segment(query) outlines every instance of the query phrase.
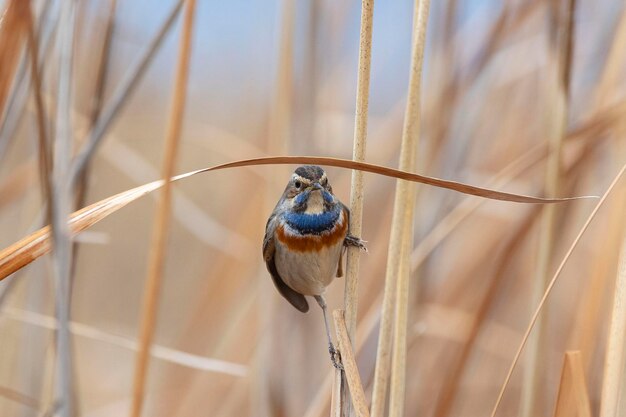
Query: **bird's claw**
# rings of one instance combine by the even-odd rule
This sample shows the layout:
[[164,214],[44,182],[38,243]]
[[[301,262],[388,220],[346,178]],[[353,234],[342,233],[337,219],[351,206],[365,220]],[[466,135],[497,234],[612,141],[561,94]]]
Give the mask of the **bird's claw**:
[[368,251],[366,246],[365,243],[367,242],[355,236],[348,234],[345,239],[344,242],[344,246],[351,246],[356,247],[366,252]]
[[344,368],[341,361],[341,356],[338,350],[331,344],[329,344],[329,351],[332,364],[336,369],[340,370],[344,370]]

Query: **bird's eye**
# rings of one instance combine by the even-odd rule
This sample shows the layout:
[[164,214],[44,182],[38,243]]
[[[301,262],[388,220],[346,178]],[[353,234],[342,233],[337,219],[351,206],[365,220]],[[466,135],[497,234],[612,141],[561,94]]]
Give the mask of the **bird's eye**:
[[301,186],[302,185],[300,181],[296,181],[295,184],[294,184],[297,189],[299,189]]

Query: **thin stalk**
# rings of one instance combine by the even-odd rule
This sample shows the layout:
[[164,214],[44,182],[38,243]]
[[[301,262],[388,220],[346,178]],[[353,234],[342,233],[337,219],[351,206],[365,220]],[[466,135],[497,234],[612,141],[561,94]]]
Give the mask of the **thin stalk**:
[[528,340],[531,332],[537,321],[538,317],[541,312],[546,301],[571,255],[599,210],[603,205],[623,175],[626,170],[626,165],[624,165],[617,174],[600,200],[596,205],[573,241],[558,267],[547,287],[531,319],[509,369],[499,393],[490,417],[495,417],[511,377],[521,355],[522,351]]
[[[110,0],[109,7],[109,13],[100,55],[100,60],[95,80],[95,89],[93,99],[93,105],[89,119],[89,125],[90,129],[94,127],[101,113],[108,72],[115,19],[115,13],[117,5],[117,0]],[[90,174],[90,157],[84,168],[76,180],[75,198],[73,204],[73,209],[82,208],[85,204],[87,193]],[[72,272],[72,277],[76,268],[80,243],[74,242],[72,249],[73,253]]]
[[[15,132],[25,111],[30,80],[27,76],[28,72],[26,67],[28,63],[24,56],[17,73],[6,102],[4,111],[0,113],[0,159],[6,154],[6,150],[10,143],[15,138]],[[45,2],[44,7],[39,17],[38,21],[40,22],[35,35],[40,46],[38,59],[39,63],[38,69],[40,73],[43,71],[44,64],[52,52],[54,48],[49,47],[52,42],[55,32],[59,26],[58,22],[60,17],[60,5],[56,2]]]
[[[540,217],[541,207],[536,205],[518,225],[507,243],[503,246],[493,277],[486,290],[479,307],[475,313],[474,318],[461,352],[446,380],[440,393],[434,413],[434,417],[447,417],[450,413],[461,381],[477,339],[488,315],[492,310],[493,303],[498,300],[497,295],[509,269],[511,261],[519,250],[519,246],[527,240],[527,236],[532,230]],[[569,178],[571,174],[578,171],[582,163],[589,157],[590,153],[583,148],[574,159],[573,163],[566,167],[564,174],[565,178]],[[418,248],[428,239],[429,234],[419,243]],[[510,171],[518,162],[506,168],[503,171]],[[512,177],[518,177],[522,172],[517,171]],[[494,177],[497,179],[502,175],[502,171]],[[520,163],[526,158],[517,159]]]
[[[358,71],[353,152],[353,160],[364,161],[366,150],[371,58],[374,0],[362,0]],[[350,246],[347,250],[346,267],[346,277],[344,293],[345,319],[348,337],[353,348],[355,344],[358,301],[358,282],[360,249]],[[351,234],[358,237],[362,236],[363,192],[363,171],[353,170],[351,182],[350,213],[350,220],[349,229]],[[344,401],[344,414],[348,416],[352,414],[350,401]],[[348,396],[345,385],[340,385],[345,392],[344,398]]]
[[[400,271],[400,265],[404,262],[409,263],[409,250],[403,251],[405,246],[409,246],[412,239],[412,216],[414,197],[413,185],[403,181],[397,181],[393,216],[389,244],[383,300],[373,387],[371,413],[372,417],[382,417],[383,415],[390,374],[392,342],[392,330],[394,326],[394,321],[398,276],[400,272],[408,274],[409,268]],[[400,155],[400,170],[415,171],[417,140],[419,133],[419,102],[422,60],[425,35],[426,17],[428,13],[429,0],[420,1],[416,0],[414,12],[414,29],[412,58],[407,105],[405,112],[405,118]],[[396,381],[394,395],[398,396],[401,386]],[[402,374],[394,373],[394,379],[402,378]],[[411,231],[404,232],[410,227]],[[394,404],[394,411],[398,410]],[[401,364],[396,361],[396,366]],[[407,349],[405,344],[402,348]]]
[[[575,0],[567,0],[565,13],[561,11],[562,7],[552,5],[552,19],[556,27],[560,29],[560,36],[556,36],[553,45],[558,45],[557,57],[555,64],[555,79],[551,106],[549,137],[549,154],[547,162],[545,185],[545,191],[547,195],[554,196],[558,194],[560,185],[562,144],[566,132],[568,119],[568,100],[574,24]],[[541,385],[541,366],[540,353],[547,336],[546,322],[547,318],[544,313],[537,324],[537,331],[530,337],[527,355],[527,362],[524,368],[524,383],[522,387],[521,412],[521,417],[531,417],[536,415],[541,392],[546,388]],[[553,206],[548,206],[543,208],[541,220],[538,253],[538,258],[533,285],[531,305],[535,305],[540,300],[549,279],[549,273],[554,244],[554,236],[557,207]],[[560,18],[565,14],[565,23],[561,24]]]
[[626,363],[625,353],[626,341],[626,228],[623,233],[623,238],[621,246],[619,263],[614,292],[613,305],[609,330],[609,335],[606,350],[600,412],[600,417],[616,417],[620,416],[620,403],[624,403],[624,398],[620,398],[624,388],[623,384],[624,376],[624,366]]
[[[46,115],[42,95],[42,86],[38,62],[39,50],[38,40],[35,33],[33,25],[33,15],[28,5],[27,39],[31,73],[32,87],[36,110],[36,115],[38,135],[38,150],[40,181],[42,196],[45,201],[49,201],[52,191],[52,186],[50,176],[52,168],[50,158],[50,149],[46,126]],[[46,219],[45,223],[49,225],[52,220],[52,210],[50,204],[46,204],[47,210]]]
[[[101,113],[111,52],[111,46],[115,22],[115,12],[117,5],[117,0],[110,0],[109,7],[109,15],[107,21],[100,57],[100,61],[95,80],[95,88],[92,107],[89,120],[91,129],[95,126]],[[84,206],[89,175],[89,160],[81,174],[77,180],[76,201],[75,207],[80,208]]]
[[52,217],[52,230],[54,261],[54,272],[56,283],[56,314],[59,325],[56,336],[56,350],[55,395],[59,408],[58,412],[61,417],[74,416],[71,339],[69,325],[71,296],[70,273],[71,257],[71,236],[67,220],[70,213],[70,190],[68,186],[68,169],[73,142],[71,117],[72,97],[73,44],[76,18],[76,4],[74,0],[64,2],[60,22],[60,60],[57,115],[53,172],[53,184],[51,197]]
[[140,417],[142,408],[144,396],[150,350],[155,330],[159,296],[166,250],[171,208],[171,195],[172,191],[171,182],[166,180],[172,177],[178,152],[178,145],[182,127],[190,63],[193,22],[195,7],[195,0],[187,0],[179,48],[173,97],[166,137],[164,160],[162,170],[162,178],[165,183],[158,203],[157,214],[154,220],[152,243],[150,253],[147,280],[145,284],[141,323],[140,346],[134,375],[133,394],[131,413],[132,417]]
[[[366,151],[370,73],[373,11],[374,0],[362,0],[362,6],[359,63],[357,86],[355,123],[353,155],[353,160],[364,162]],[[358,300],[358,293],[357,280],[359,269],[359,249],[355,247],[349,247],[347,251],[346,274],[346,279],[344,301],[346,309],[345,314],[346,325],[350,339],[354,346],[354,337],[356,330],[356,323]],[[362,233],[363,191],[363,172],[358,170],[352,170],[350,206],[350,231],[352,235],[360,237]]]
[[[202,356],[156,344],[154,344],[150,352],[152,358],[171,364],[201,372],[211,372],[241,378],[245,378],[249,368],[243,364],[218,359],[214,356]],[[139,345],[137,340],[122,337],[82,323],[70,321],[70,330],[73,336],[119,348],[126,351],[138,351]],[[4,307],[3,316],[13,321],[40,329],[51,330],[58,330],[58,322],[54,317],[27,310],[10,307]]]
[[5,105],[16,79],[15,75],[21,56],[23,36],[25,35],[26,24],[30,11],[28,2],[21,0],[13,0],[5,4],[4,10],[0,11],[0,61],[3,65],[0,65],[0,115],[5,114]]
[[12,401],[27,407],[33,410],[39,410],[40,405],[38,400],[29,396],[10,387],[2,386],[0,384],[0,397],[4,398],[5,400]]
[[[394,221],[398,213],[398,234],[394,238],[399,240],[399,247],[397,273],[395,293],[395,319],[393,325],[394,332],[390,388],[389,417],[401,417],[404,413],[406,377],[407,328],[409,297],[410,257],[413,240],[413,221],[416,189],[414,185],[403,182],[398,182],[396,190],[396,203],[400,203],[394,208]],[[430,0],[416,0],[414,15],[414,26],[412,60],[409,84],[409,89],[402,136],[401,163],[409,170],[415,170],[417,147],[420,131],[420,110],[421,82],[427,23],[428,19]],[[400,208],[396,213],[395,208]]]
[[[457,206],[426,235],[419,242],[412,255],[411,272],[417,270],[442,240],[463,221],[469,217],[485,200],[466,198]],[[476,314],[473,327],[469,334],[466,344],[455,369],[448,380],[452,382],[446,384],[446,390],[440,395],[438,404],[435,408],[435,416],[446,416],[449,408],[448,399],[453,398],[457,382],[460,378],[465,358],[469,355],[472,341],[478,333],[478,329],[489,309],[485,300]],[[546,157],[546,144],[540,144],[514,160],[495,175],[490,185],[501,187],[522,174]],[[355,354],[359,354],[363,347],[365,340],[369,339],[378,321],[377,312],[382,296],[378,296],[370,305],[369,309],[362,321],[362,325],[357,333],[357,343]],[[308,417],[322,416],[322,410],[327,407],[330,396],[328,392],[331,385],[331,373],[327,377],[321,385],[304,415]],[[530,231],[530,227],[537,216],[533,215],[527,218],[512,236],[512,243],[505,245],[503,260],[510,258],[509,254],[514,253],[518,244],[523,241],[522,234]],[[499,275],[504,273],[509,263],[502,261],[496,270],[494,281],[499,279]],[[496,295],[492,295],[494,282],[486,292],[483,300],[494,299]],[[584,133],[571,133],[568,138],[572,139]],[[566,171],[571,172],[578,162],[572,166],[568,167]],[[582,150],[583,155],[589,155]]]
[[335,371],[333,375],[333,382],[332,387],[331,398],[330,413],[331,417],[341,417],[342,409],[342,398],[341,391],[342,377],[341,372]]
[[530,211],[511,235],[498,256],[499,259],[491,281],[474,316],[471,326],[459,357],[453,365],[452,370],[446,379],[438,395],[434,415],[436,417],[447,417],[453,407],[457,392],[468,363],[469,358],[475,346],[480,333],[484,327],[488,315],[492,310],[494,302],[497,302],[497,296],[504,281],[513,256],[519,249],[520,245],[526,242],[526,237],[539,216],[536,208]]
[[[279,37],[278,41],[280,46],[277,61],[274,91],[270,107],[266,147],[266,153],[287,154],[292,122],[293,94],[293,65],[295,18],[295,2],[291,0],[282,0],[278,11],[280,23]],[[270,358],[277,347],[272,345],[276,342],[277,326],[273,325],[277,319],[276,299],[274,290],[266,279],[257,281],[257,290],[259,295],[256,307],[261,330],[256,353],[254,371],[251,384],[251,402],[254,416],[263,417],[270,417],[272,413],[270,386],[271,372],[271,363]],[[262,213],[266,215],[271,213],[276,203],[276,195],[273,191],[273,184],[282,183],[288,175],[286,169],[282,167],[278,168],[265,183],[266,190]],[[259,276],[267,277],[267,271],[264,265],[259,267]],[[262,218],[261,222],[267,220]]]
[[339,348],[342,355],[342,360],[345,370],[347,382],[351,391],[352,403],[358,417],[369,417],[369,412],[367,408],[367,404],[362,384],[352,347],[352,342],[350,341],[346,326],[344,312],[341,310],[334,310],[333,315]]
[[70,179],[72,186],[74,185],[95,151],[102,141],[104,135],[129,97],[136,88],[153,59],[173,25],[181,9],[184,0],[178,0],[154,39],[125,76],[113,93],[107,105],[103,107],[96,123],[88,134],[84,145],[74,159],[72,165],[70,173]]

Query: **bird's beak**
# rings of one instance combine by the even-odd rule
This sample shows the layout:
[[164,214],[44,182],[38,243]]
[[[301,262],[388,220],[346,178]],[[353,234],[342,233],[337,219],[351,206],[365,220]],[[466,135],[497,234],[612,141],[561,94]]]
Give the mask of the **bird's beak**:
[[312,191],[319,190],[323,190],[323,188],[319,183],[315,183],[311,186],[312,190]]

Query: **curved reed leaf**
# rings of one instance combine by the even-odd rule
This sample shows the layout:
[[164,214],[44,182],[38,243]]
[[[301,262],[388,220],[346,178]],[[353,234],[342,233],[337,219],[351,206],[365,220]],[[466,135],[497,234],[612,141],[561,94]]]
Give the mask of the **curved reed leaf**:
[[199,173],[229,168],[258,165],[295,164],[310,164],[323,165],[358,170],[377,174],[452,190],[466,194],[497,200],[524,203],[554,203],[587,198],[598,198],[594,196],[559,198],[543,198],[503,192],[498,191],[454,181],[446,180],[412,173],[369,163],[329,157],[301,156],[279,156],[275,157],[265,157],[236,161],[202,169],[174,177],[173,180],[181,179]]
[[626,165],[624,165],[615,177],[605,192],[588,217],[576,236],[548,284],[538,305],[528,325],[503,383],[501,387],[490,417],[495,417],[512,376],[514,370],[520,358],[522,351],[528,340],[531,332],[535,325],[548,297],[551,293],[563,269],[580,240],[594,218],[623,175],[626,171]]
[[[201,173],[239,167],[259,165],[294,164],[314,164],[359,170],[376,174],[434,186],[490,199],[523,203],[555,203],[592,197],[549,198],[542,198],[502,192],[453,181],[439,179],[372,164],[336,158],[303,156],[280,156],[258,158],[236,161],[193,171],[172,177],[171,181],[178,181]],[[161,187],[165,181],[158,180],[120,193],[95,203],[75,212],[70,216],[69,225],[71,231],[74,235],[86,229],[135,200]],[[45,254],[51,249],[50,242],[50,228],[46,226],[18,241],[0,252],[0,281]]]

